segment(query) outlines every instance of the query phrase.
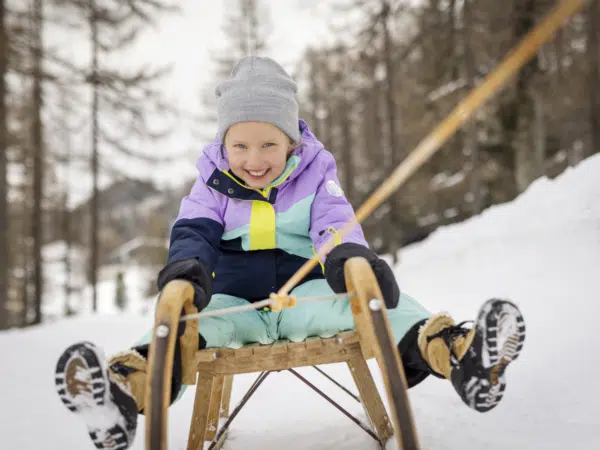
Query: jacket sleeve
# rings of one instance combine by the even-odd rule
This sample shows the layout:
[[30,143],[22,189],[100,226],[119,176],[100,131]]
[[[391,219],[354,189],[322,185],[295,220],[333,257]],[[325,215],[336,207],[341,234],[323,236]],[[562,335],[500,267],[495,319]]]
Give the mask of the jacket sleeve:
[[333,156],[328,151],[322,151],[322,176],[311,207],[310,235],[316,253],[330,239],[334,239],[336,244],[350,242],[368,247],[361,225],[357,223],[346,236],[340,238],[338,233],[354,216],[354,211],[352,206],[346,198],[341,188],[337,175],[337,168]]
[[220,254],[219,245],[224,229],[223,218],[224,200],[219,193],[215,192],[206,186],[206,175],[200,173],[189,195],[183,198],[178,216],[171,230],[169,254],[168,258],[169,262],[193,258],[198,259],[210,275],[213,271]]

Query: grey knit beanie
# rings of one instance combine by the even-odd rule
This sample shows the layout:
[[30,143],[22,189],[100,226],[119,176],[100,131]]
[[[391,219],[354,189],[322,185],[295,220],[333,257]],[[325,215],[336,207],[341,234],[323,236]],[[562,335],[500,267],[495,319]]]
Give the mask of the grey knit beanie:
[[271,123],[283,131],[297,144],[300,139],[298,116],[298,105],[296,99],[297,85],[280,64],[272,59],[265,57],[250,56],[242,59],[235,64],[230,78],[217,86],[216,90],[218,118],[218,133],[222,142],[229,127],[236,123],[248,121],[255,121]]

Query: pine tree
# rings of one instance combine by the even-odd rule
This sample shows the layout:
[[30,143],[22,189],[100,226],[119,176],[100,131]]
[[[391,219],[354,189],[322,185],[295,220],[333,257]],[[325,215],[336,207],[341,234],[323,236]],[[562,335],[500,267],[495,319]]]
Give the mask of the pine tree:
[[216,82],[201,92],[202,101],[207,112],[203,115],[203,121],[207,124],[216,124],[216,103],[214,92],[216,84],[228,77],[236,61],[247,56],[258,56],[265,55],[268,50],[268,42],[270,26],[270,18],[268,6],[260,0],[226,0],[226,13],[223,25],[223,35],[227,38],[225,46],[214,53],[212,57],[214,64],[214,70]]
[[128,301],[126,291],[126,287],[124,279],[124,275],[122,271],[117,272],[116,281],[115,305],[119,310],[123,311],[126,309]]
[[7,108],[6,76],[8,72],[8,37],[6,19],[6,7],[5,0],[0,0],[0,330],[8,328],[10,324],[8,307],[9,301],[9,282],[10,266],[8,257],[9,251],[8,197],[8,185],[7,176],[8,166],[7,161],[8,139],[7,118],[8,120]]

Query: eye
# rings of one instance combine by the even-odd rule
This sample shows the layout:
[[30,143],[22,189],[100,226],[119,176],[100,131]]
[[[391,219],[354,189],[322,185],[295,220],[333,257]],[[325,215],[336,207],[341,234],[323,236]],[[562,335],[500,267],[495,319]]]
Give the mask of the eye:
[[239,143],[238,144],[234,144],[234,148],[237,148],[244,149],[247,147],[243,144]]
[[271,147],[276,145],[276,144],[272,142],[267,142],[269,143],[266,143],[262,146],[265,148]]

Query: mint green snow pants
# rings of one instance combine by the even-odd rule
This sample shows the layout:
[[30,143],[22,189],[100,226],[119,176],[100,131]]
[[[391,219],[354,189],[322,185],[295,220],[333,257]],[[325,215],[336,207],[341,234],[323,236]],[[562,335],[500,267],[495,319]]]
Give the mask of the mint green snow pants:
[[[199,332],[205,340],[207,348],[222,347],[237,348],[250,343],[270,344],[279,339],[287,339],[293,342],[299,342],[314,336],[326,338],[343,331],[354,330],[353,315],[347,298],[310,302],[299,302],[292,308],[285,308],[280,312],[253,310],[234,313],[221,316],[208,317],[199,319]],[[394,338],[397,344],[413,326],[431,316],[426,309],[410,296],[402,293],[396,308],[387,311]],[[298,298],[329,295],[334,293],[324,279],[306,281],[290,292]],[[202,311],[206,311],[250,304],[247,300],[225,294],[214,294],[208,306]],[[151,330],[136,344],[140,346],[151,342]],[[185,390],[185,385],[177,397],[178,400]]]

